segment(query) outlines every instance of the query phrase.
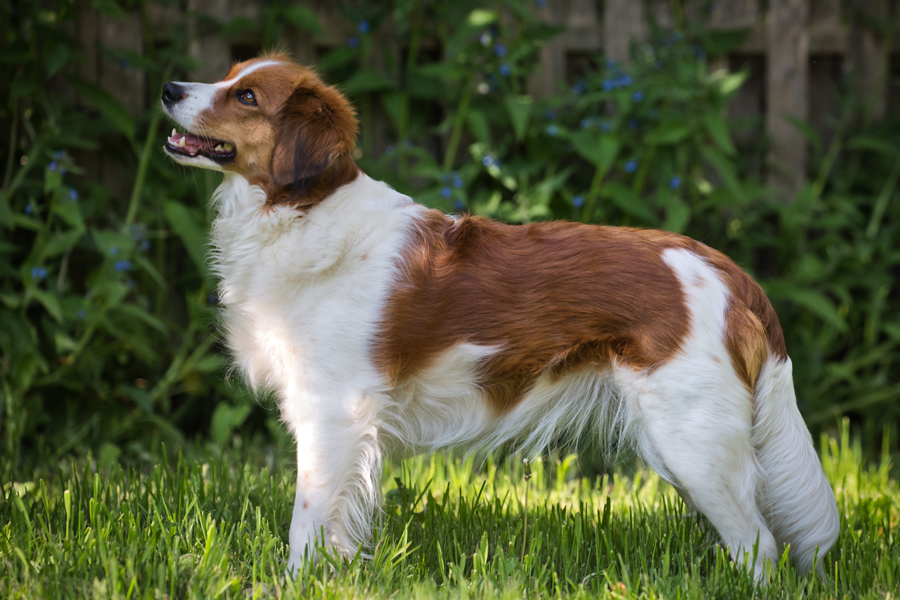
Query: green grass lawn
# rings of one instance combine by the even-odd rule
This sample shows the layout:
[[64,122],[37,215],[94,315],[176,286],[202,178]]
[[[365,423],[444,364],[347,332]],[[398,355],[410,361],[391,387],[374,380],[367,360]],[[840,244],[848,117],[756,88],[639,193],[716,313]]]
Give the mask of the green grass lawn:
[[[478,466],[441,455],[407,461],[384,472],[385,512],[372,560],[324,561],[289,581],[283,577],[294,488],[293,470],[263,450],[231,447],[219,453],[197,445],[187,448],[188,458],[160,454],[156,465],[139,470],[115,467],[97,472],[91,459],[60,463],[12,480],[8,465],[3,467],[3,492],[0,507],[0,598],[283,598],[287,597],[516,598],[541,596],[640,598],[749,598],[754,594],[752,576],[725,557],[704,519],[690,517],[674,491],[645,469],[591,480],[575,477],[573,458],[536,462],[533,477],[526,485],[518,460]],[[843,530],[836,548],[824,559],[829,582],[799,576],[783,562],[774,569],[769,587],[757,591],[758,597],[798,597],[883,598],[900,592],[900,547],[895,529],[900,517],[900,486],[889,478],[890,462],[885,458],[878,467],[863,465],[860,448],[850,443],[846,431],[840,440],[822,442],[824,468],[837,493]]]

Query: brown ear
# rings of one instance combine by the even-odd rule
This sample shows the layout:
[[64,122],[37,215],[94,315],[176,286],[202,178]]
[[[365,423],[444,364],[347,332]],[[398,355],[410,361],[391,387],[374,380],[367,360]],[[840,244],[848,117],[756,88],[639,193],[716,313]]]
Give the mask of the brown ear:
[[314,178],[322,173],[342,154],[349,154],[355,145],[357,126],[354,110],[347,100],[333,88],[323,85],[312,87],[300,87],[294,90],[277,115],[276,139],[271,166],[273,181],[280,186],[290,185],[307,188]]

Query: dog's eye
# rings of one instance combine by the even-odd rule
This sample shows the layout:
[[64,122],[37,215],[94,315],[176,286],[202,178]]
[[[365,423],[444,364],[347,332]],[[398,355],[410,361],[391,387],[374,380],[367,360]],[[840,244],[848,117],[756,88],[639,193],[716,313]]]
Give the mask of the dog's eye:
[[248,89],[249,90],[243,90],[237,93],[236,95],[241,102],[248,105],[256,106],[257,102],[255,94],[253,91]]

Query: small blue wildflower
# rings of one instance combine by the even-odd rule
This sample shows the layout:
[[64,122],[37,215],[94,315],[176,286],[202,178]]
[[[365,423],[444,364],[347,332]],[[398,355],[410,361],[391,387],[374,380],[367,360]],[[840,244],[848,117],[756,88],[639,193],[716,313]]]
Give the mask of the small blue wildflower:
[[451,176],[451,174],[449,173],[442,173],[441,177],[441,181],[444,183],[448,182]]
[[497,43],[494,47],[493,51],[496,56],[501,58],[507,55],[507,49],[505,45],[501,43]]
[[458,189],[462,188],[464,184],[463,180],[458,174],[453,176],[453,186]]
[[41,280],[45,278],[47,274],[45,267],[36,266],[31,268],[31,277],[36,280]]
[[572,204],[577,208],[581,208],[584,204],[584,197],[581,195],[576,195],[576,196],[572,198]]
[[31,204],[27,204],[24,209],[24,213],[27,215],[31,215],[33,212],[33,207]]
[[489,33],[487,32],[483,32],[479,37],[479,42],[485,47],[489,46],[491,41],[491,37]]
[[636,119],[631,118],[633,119],[629,119],[628,124],[628,128],[633,131],[639,128],[639,121]]
[[580,125],[581,129],[588,129],[592,125],[593,121],[591,118],[585,117],[580,121]]
[[572,90],[575,95],[580,95],[587,91],[587,85],[584,81],[580,81],[573,85]]
[[445,186],[440,190],[441,195],[445,198],[450,198],[452,195],[452,191],[449,187]]
[[638,162],[633,159],[627,162],[624,166],[625,171],[628,173],[632,173],[636,171],[638,166]]
[[640,91],[635,91],[632,97],[634,102],[638,103],[642,102],[644,98],[644,94]]
[[546,5],[546,0],[536,0],[536,4],[538,8],[544,8]]
[[501,75],[501,76],[505,77],[509,76],[511,72],[511,68],[509,64],[504,63],[500,66],[499,71]]
[[363,20],[359,22],[357,29],[358,29],[359,33],[364,34],[368,33],[370,30],[370,25],[368,21]]
[[604,133],[611,131],[612,127],[612,123],[609,121],[603,121],[600,126],[601,131]]
[[124,58],[122,58],[119,63],[119,65],[120,69],[125,70],[129,68],[130,64],[128,60]]
[[603,81],[602,87],[604,92],[610,92],[614,89],[614,85],[612,81],[607,79]]
[[549,121],[553,121],[556,119],[556,115],[555,111],[551,109],[547,109],[545,112],[545,118]]
[[145,252],[149,250],[150,248],[150,241],[145,239],[145,240],[141,241],[140,245],[139,246],[140,250]]
[[109,251],[110,255],[114,256],[118,254],[119,250],[117,246],[112,246]]
[[208,295],[207,300],[208,304],[213,305],[219,304],[218,303],[218,296],[216,292],[210,292]]
[[130,271],[132,267],[130,261],[126,260],[122,260],[115,263],[115,269],[120,272]]
[[360,43],[358,38],[354,36],[354,37],[349,38],[347,44],[351,49],[355,49],[358,48],[359,44]]
[[53,157],[56,159],[60,159],[64,157],[64,151],[58,150],[53,152]]
[[558,132],[558,128],[556,125],[552,124],[546,128],[546,133],[551,136],[555,136]]
[[53,162],[52,160],[48,167],[50,171],[56,171],[58,167],[58,165],[57,161],[54,160]]
[[482,162],[483,166],[488,167],[492,166],[494,163],[494,158],[489,155],[487,155],[483,157]]
[[606,68],[610,70],[614,70],[617,68],[617,64],[615,60],[607,58],[605,62]]
[[459,212],[465,211],[467,207],[465,203],[460,200],[456,200],[454,203],[454,211]]
[[676,175],[671,178],[669,184],[670,188],[674,190],[678,189],[682,186],[682,181],[681,177]]
[[629,87],[633,82],[632,76],[628,74],[624,74],[618,81],[619,87]]
[[76,314],[77,318],[80,319],[84,319],[86,315],[86,311],[83,309],[79,309]]

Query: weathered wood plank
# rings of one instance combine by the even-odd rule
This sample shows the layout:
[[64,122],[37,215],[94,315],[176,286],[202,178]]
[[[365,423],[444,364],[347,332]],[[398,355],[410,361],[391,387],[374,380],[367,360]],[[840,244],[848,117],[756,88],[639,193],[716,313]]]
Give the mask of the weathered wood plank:
[[866,21],[877,23],[884,23],[889,14],[888,8],[885,0],[851,0],[851,30],[849,36],[849,56],[854,76],[854,83],[860,91],[860,96],[863,100],[863,112],[865,121],[879,120],[884,117],[886,109],[886,87],[889,57],[883,52],[883,40]]
[[[188,50],[189,56],[197,61],[199,65],[189,74],[190,80],[207,82],[220,80],[228,71],[232,61],[231,50],[227,41],[221,35],[212,35],[199,31],[196,20],[192,20],[189,27],[190,40]],[[221,22],[228,22],[230,15],[230,0],[187,0],[187,6],[188,12],[205,14]]]
[[603,32],[604,50],[605,57],[615,61],[628,62],[630,58],[630,48],[632,40],[644,40],[646,35],[646,26],[643,2],[632,0],[606,0],[604,14]]
[[[557,36],[545,43],[541,50],[540,57],[540,66],[533,75],[529,84],[531,94],[538,98],[544,98],[558,91],[560,81],[564,80],[565,70],[565,49],[561,36]],[[565,24],[563,8],[560,2],[546,2],[543,6],[537,9],[538,16],[550,24]]]
[[772,144],[768,162],[768,184],[786,197],[801,189],[805,179],[807,149],[805,136],[790,122],[789,118],[805,121],[809,113],[809,75],[808,71],[809,37],[808,25],[809,15],[809,0],[780,0],[770,3],[767,27],[767,102],[766,129]]

